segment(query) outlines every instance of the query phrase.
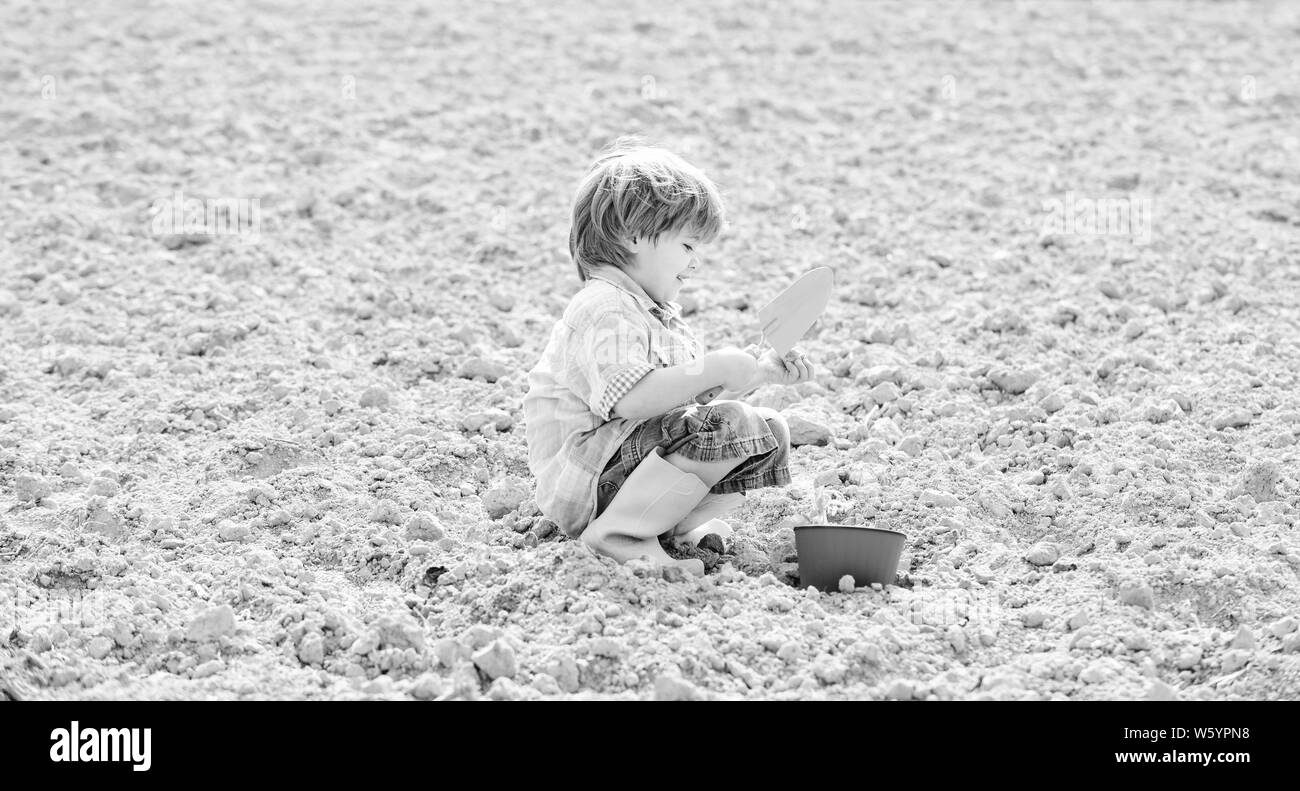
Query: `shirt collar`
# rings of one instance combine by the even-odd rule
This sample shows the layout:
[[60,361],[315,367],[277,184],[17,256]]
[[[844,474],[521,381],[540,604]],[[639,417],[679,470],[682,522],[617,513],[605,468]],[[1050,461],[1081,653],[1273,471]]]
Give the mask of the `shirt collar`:
[[650,298],[643,288],[621,269],[613,266],[603,265],[592,270],[589,274],[589,279],[596,279],[604,281],[632,295],[643,308],[662,321],[679,318],[681,314],[681,307],[679,303],[673,302],[659,303]]

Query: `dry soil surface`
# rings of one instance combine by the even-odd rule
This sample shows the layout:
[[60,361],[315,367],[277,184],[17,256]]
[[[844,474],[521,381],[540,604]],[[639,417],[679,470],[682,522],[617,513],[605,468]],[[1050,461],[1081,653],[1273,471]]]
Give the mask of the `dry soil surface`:
[[[234,2],[187,7],[139,2],[5,3],[0,19],[0,617],[0,696],[35,698],[814,698],[896,699],[1295,698],[1300,691],[1298,467],[1300,340],[1300,4],[727,2],[678,11],[647,3],[320,3]],[[638,131],[704,165],[727,193],[732,223],[683,301],[708,344],[734,343],[781,284],[816,264],[836,269],[836,298],[803,346],[820,367],[816,381],[755,394],[796,423],[792,488],[754,492],[734,518],[738,543],[697,580],[592,559],[535,512],[520,413],[526,373],[578,281],[567,255],[567,205],[577,178],[601,145]],[[820,490],[832,521],[895,527],[909,537],[896,584],[827,594],[800,588],[791,526],[807,519]],[[152,208],[181,190],[186,198],[260,200],[257,235],[160,232]],[[1149,227],[1046,228],[1052,203],[1100,198],[1149,207]]]

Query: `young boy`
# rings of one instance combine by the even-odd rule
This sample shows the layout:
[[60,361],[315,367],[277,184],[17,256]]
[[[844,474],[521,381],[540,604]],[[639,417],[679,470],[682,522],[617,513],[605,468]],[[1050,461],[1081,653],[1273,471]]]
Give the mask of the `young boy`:
[[[693,543],[709,532],[731,532],[717,517],[741,503],[745,490],[788,484],[789,431],[784,418],[774,410],[754,407],[736,399],[764,384],[800,382],[811,378],[811,366],[797,349],[784,357],[731,347],[704,353],[674,301],[686,280],[699,274],[702,248],[718,236],[726,220],[718,188],[702,172],[666,150],[645,146],[638,138],[622,138],[598,158],[578,190],[572,214],[570,250],[583,285],[553,329],[539,363],[529,372],[529,391],[523,402],[531,471],[537,479],[536,501],[544,514],[594,552],[623,561],[642,556],[701,575],[704,569],[700,560],[673,561],[658,541],[661,535],[674,535]],[[721,385],[717,399],[697,404],[697,397]]]

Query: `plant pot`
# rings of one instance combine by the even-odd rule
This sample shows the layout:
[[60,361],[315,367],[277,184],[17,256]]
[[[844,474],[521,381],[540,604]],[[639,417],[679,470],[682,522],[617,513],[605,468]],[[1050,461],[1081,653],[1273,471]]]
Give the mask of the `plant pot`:
[[905,538],[903,533],[883,528],[855,525],[834,524],[798,525],[794,527],[801,587],[813,586],[822,591],[838,592],[839,580],[845,575],[851,575],[858,586],[874,583],[890,584],[894,582]]

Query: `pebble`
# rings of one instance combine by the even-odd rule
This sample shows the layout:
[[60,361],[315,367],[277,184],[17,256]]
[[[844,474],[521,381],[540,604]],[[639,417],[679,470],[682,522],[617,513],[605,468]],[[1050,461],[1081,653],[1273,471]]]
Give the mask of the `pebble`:
[[657,676],[654,683],[654,699],[658,701],[698,701],[705,700],[705,695],[700,689],[690,682],[675,674],[665,673]]
[[208,610],[193,620],[188,628],[185,636],[187,640],[198,642],[214,639],[235,633],[234,613],[230,605],[222,605]]
[[900,398],[901,392],[898,386],[891,381],[886,381],[878,384],[868,392],[868,397],[874,404],[885,404],[896,400]]
[[1047,615],[1041,608],[1032,608],[1025,611],[1022,616],[1023,621],[1026,627],[1031,628],[1039,628],[1046,622]]
[[914,686],[910,681],[899,679],[890,683],[886,690],[885,694],[890,698],[894,700],[911,700],[914,692]]
[[191,677],[197,679],[204,678],[220,672],[225,669],[225,663],[220,659],[213,659],[204,663],[193,669],[191,673]]
[[247,524],[224,521],[218,531],[218,535],[221,541],[241,541],[247,538],[251,535],[251,531]]
[[1256,639],[1252,630],[1243,624],[1239,628],[1230,643],[1231,648],[1236,649],[1253,650],[1256,645]]
[[1196,668],[1201,662],[1202,658],[1202,649],[1198,646],[1187,646],[1180,652],[1175,661],[1175,666],[1181,670],[1188,670]]
[[387,409],[390,403],[390,396],[388,390],[380,386],[371,386],[364,391],[360,397],[358,403],[362,407],[374,407],[382,409]]
[[829,427],[797,415],[791,415],[787,417],[792,446],[796,447],[808,445],[815,445],[820,446],[825,445],[831,440],[831,431]]
[[1258,461],[1248,464],[1243,472],[1240,482],[1240,489],[1244,494],[1248,494],[1257,502],[1271,501],[1277,499],[1277,493],[1275,487],[1279,478],[1279,469],[1277,463],[1270,461]]
[[407,520],[404,530],[405,536],[410,539],[437,541],[445,537],[444,531],[438,520],[432,515],[426,512],[418,512]]
[[1154,679],[1148,687],[1146,694],[1146,699],[1154,701],[1173,701],[1179,699],[1179,695],[1176,690],[1164,682],[1158,679]]
[[483,411],[474,412],[462,418],[460,425],[465,431],[478,432],[485,426],[490,425],[496,430],[503,432],[511,430],[514,424],[513,418],[508,412],[498,409],[491,409]]
[[14,492],[20,502],[38,503],[44,498],[49,496],[52,492],[52,488],[42,477],[26,474],[22,474],[15,477]]
[[1273,636],[1280,638],[1297,630],[1297,620],[1293,617],[1288,616],[1280,619],[1269,625],[1268,629]]
[[482,495],[481,501],[483,506],[490,518],[499,519],[519,507],[530,494],[523,484],[515,480],[507,480],[497,486],[490,489]]
[[316,633],[306,633],[300,642],[297,651],[298,657],[303,664],[323,664],[325,654],[322,636]]
[[87,652],[93,659],[102,659],[109,654],[113,646],[113,642],[109,637],[103,636],[97,636],[89,641],[87,645]]
[[1093,661],[1080,671],[1078,678],[1082,683],[1097,684],[1108,682],[1116,676],[1117,672],[1113,660],[1102,658]]
[[502,312],[509,312],[513,310],[515,306],[515,299],[512,293],[505,289],[495,289],[489,293],[488,300],[491,305]]
[[995,386],[1004,392],[1014,395],[1022,394],[1038,380],[1038,376],[1030,372],[1005,368],[998,368],[991,371],[988,376]]
[[474,653],[471,658],[476,667],[492,679],[504,677],[511,678],[517,673],[517,663],[514,650],[504,639],[497,639],[487,646]]
[[1010,307],[1003,307],[986,316],[983,323],[984,329],[996,332],[1006,332],[1024,328],[1024,319],[1020,312]]
[[1104,295],[1112,299],[1122,299],[1124,294],[1123,290],[1113,281],[1105,279],[1098,282],[1098,289]]
[[375,523],[397,525],[402,524],[406,511],[405,507],[390,499],[379,499],[375,503],[368,515],[368,521]]
[[17,296],[14,292],[6,289],[0,289],[0,316],[8,315],[17,316],[21,314],[21,305]]
[[1049,394],[1039,402],[1039,406],[1045,411],[1050,414],[1057,412],[1064,408],[1065,404],[1064,397],[1058,392],[1054,392]]
[[1253,419],[1253,414],[1250,410],[1242,408],[1225,410],[1214,417],[1211,424],[1216,430],[1220,430],[1230,427],[1235,427],[1237,428],[1249,425]]
[[424,673],[419,676],[408,691],[411,696],[419,700],[434,700],[442,696],[446,692],[446,687],[442,678],[431,673]]
[[943,508],[948,507],[957,507],[960,503],[957,497],[949,493],[932,489],[926,489],[922,492],[920,500],[923,505]]
[[853,576],[845,574],[838,581],[838,590],[842,593],[853,593],[856,588],[856,582]]
[[1036,566],[1051,566],[1060,558],[1060,551],[1054,544],[1047,542],[1040,542],[1031,547],[1026,554],[1024,559],[1028,562]]
[[1119,598],[1122,603],[1139,607],[1149,610],[1154,609],[1154,592],[1149,585],[1129,582],[1121,585],[1119,593]]
[[464,361],[456,373],[459,378],[472,379],[481,377],[491,384],[509,373],[510,368],[501,363],[480,357],[473,357]]
[[1070,631],[1076,631],[1084,626],[1088,625],[1091,621],[1090,617],[1087,612],[1082,610],[1077,612],[1069,618],[1067,625]]

